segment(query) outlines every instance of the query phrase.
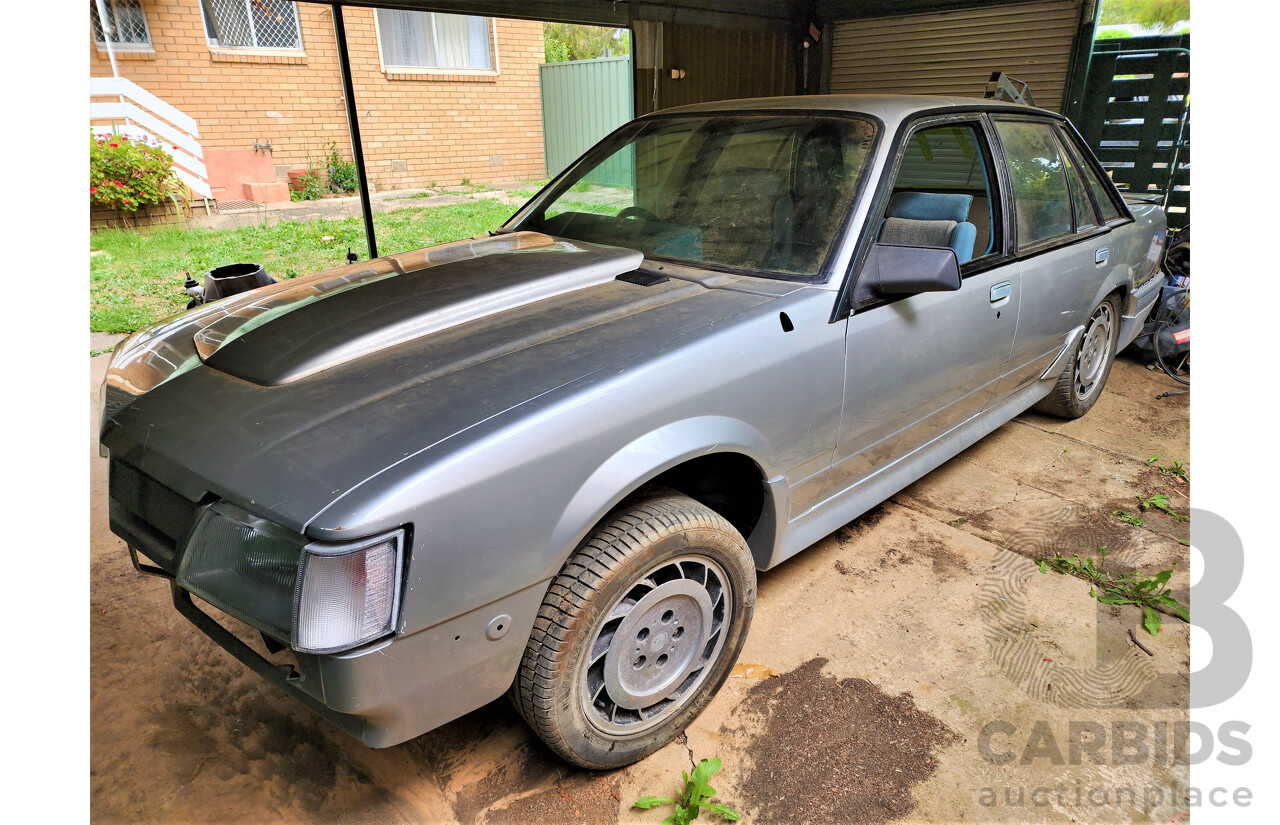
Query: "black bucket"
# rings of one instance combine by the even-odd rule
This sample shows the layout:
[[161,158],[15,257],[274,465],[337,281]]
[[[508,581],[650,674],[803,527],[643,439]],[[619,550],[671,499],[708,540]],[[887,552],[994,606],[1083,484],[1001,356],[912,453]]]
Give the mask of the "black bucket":
[[209,302],[275,283],[275,279],[268,274],[260,264],[248,263],[233,263],[212,269],[206,276],[204,287],[204,301]]

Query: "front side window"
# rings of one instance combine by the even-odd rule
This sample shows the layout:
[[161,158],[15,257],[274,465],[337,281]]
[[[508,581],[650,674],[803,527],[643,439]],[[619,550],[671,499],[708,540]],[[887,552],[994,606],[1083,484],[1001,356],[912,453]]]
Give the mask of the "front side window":
[[105,0],[104,4],[109,24],[105,31],[99,12],[96,0],[90,0],[91,26],[96,44],[106,44],[106,34],[110,35],[113,46],[134,47],[150,46],[151,42],[146,16],[140,0]]
[[232,49],[243,48],[301,50],[302,44],[296,6],[292,0],[200,0],[207,38],[210,45],[217,48]]
[[984,147],[985,139],[975,123],[932,126],[915,131],[906,141],[891,196],[878,237],[879,242],[895,245],[948,247],[954,249],[959,264],[997,251],[998,221],[998,197],[992,197],[991,181],[995,179],[989,171]]
[[485,17],[385,9],[378,9],[377,24],[383,68],[448,69],[466,71],[492,71],[494,67],[490,19]]
[[877,128],[863,119],[793,115],[687,115],[634,122],[593,149],[552,188],[525,208],[508,228],[539,231],[556,236],[637,249],[648,255],[749,272],[811,278],[819,275],[854,198]]
[[1012,188],[1017,221],[1017,242],[1020,249],[1073,232],[1072,207],[1065,169],[1051,126],[1047,123],[1022,121],[997,121],[996,126],[1003,150]]

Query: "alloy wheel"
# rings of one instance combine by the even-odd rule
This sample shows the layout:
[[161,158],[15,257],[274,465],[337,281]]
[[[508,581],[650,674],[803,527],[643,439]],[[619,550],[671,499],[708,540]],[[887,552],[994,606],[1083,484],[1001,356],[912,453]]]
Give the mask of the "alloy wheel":
[[1111,347],[1114,318],[1111,302],[1102,302],[1094,312],[1084,334],[1084,338],[1076,358],[1074,381],[1076,394],[1079,399],[1085,400],[1097,389],[1106,371]]
[[678,711],[696,692],[722,653],[733,608],[733,596],[727,575],[718,564],[705,556],[687,555],[659,563],[638,580],[615,602],[597,633],[582,670],[581,708],[592,726],[609,736],[628,736],[652,728]]

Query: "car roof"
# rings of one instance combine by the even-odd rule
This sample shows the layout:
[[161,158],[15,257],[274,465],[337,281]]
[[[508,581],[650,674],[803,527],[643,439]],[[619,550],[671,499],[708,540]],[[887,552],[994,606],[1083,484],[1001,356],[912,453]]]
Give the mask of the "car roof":
[[1062,118],[1059,114],[1040,108],[989,99],[955,96],[872,94],[843,94],[839,95],[803,95],[768,97],[704,102],[663,109],[648,116],[708,112],[747,112],[759,110],[810,112],[834,111],[874,115],[887,124],[892,124],[919,112],[952,109],[1000,111]]

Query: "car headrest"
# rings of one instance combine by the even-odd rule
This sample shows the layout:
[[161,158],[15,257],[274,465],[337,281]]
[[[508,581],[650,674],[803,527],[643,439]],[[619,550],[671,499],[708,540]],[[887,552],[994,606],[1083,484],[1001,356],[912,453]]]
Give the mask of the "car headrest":
[[946,194],[936,193],[897,192],[891,198],[886,216],[919,221],[952,221],[958,223],[967,221],[973,199],[972,195],[955,193]]

